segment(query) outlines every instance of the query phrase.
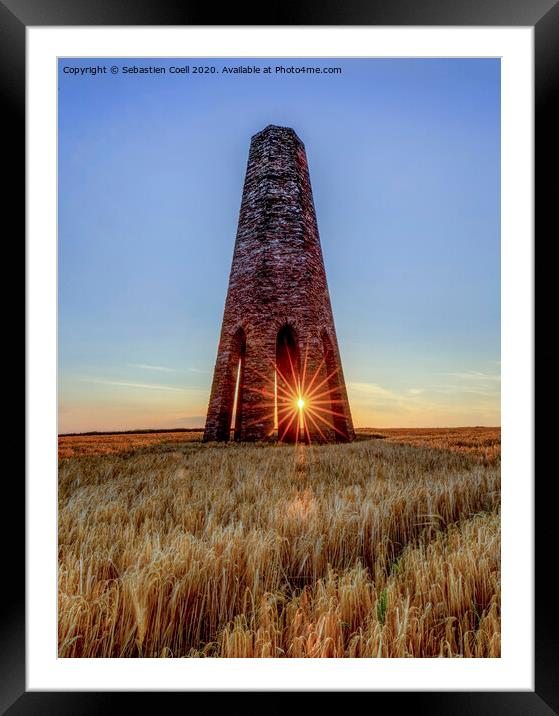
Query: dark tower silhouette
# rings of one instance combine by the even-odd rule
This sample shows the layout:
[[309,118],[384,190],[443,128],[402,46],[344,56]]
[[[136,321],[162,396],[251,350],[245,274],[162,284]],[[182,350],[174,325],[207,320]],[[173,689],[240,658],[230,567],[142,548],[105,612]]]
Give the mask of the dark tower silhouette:
[[354,433],[335,330],[320,242],[304,145],[292,129],[271,125],[252,137],[244,186],[237,234],[204,435],[204,440],[229,440],[253,441],[277,438],[285,442],[305,441],[318,442],[348,441],[354,438]]

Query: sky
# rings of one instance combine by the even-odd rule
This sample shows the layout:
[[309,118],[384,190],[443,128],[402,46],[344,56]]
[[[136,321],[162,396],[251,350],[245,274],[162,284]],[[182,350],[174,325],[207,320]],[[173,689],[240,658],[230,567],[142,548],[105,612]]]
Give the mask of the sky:
[[[500,61],[496,59],[110,59],[59,59],[58,154],[58,302],[59,432],[203,426],[215,362],[251,136],[270,124],[292,127],[305,144],[333,312],[353,420],[356,427],[445,427],[500,424]],[[275,67],[341,67],[341,73],[275,73]],[[221,68],[243,66],[273,67],[271,73],[224,74]],[[170,67],[215,66],[214,73],[170,73]],[[165,74],[124,73],[124,67],[165,67]],[[99,65],[107,67],[107,73],[82,71]]]

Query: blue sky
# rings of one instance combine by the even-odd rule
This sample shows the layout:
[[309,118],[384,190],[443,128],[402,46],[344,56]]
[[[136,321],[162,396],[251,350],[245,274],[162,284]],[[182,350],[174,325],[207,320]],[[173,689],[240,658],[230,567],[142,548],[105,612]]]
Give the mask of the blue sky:
[[[293,127],[306,146],[320,234],[346,382],[356,427],[500,425],[500,63],[498,59],[198,60],[126,60],[59,59],[59,432],[204,425],[236,230],[250,137],[270,123]],[[341,66],[342,74],[221,74],[223,65],[304,66]],[[200,64],[216,66],[216,74],[123,74],[123,66],[178,66]],[[99,65],[120,67],[119,74],[69,75],[63,68]]]

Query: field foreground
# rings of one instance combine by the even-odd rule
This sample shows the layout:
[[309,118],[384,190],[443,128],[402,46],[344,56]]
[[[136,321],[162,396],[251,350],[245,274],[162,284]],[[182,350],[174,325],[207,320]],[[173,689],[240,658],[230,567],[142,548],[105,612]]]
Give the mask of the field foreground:
[[92,436],[83,450],[83,436],[61,438],[59,475],[59,657],[498,657],[500,653],[500,434],[498,429],[474,428],[458,437],[451,431],[404,431],[359,431],[359,440],[347,445],[303,446],[202,444],[199,433],[158,433],[158,440],[116,435],[110,450],[103,447],[104,436]]

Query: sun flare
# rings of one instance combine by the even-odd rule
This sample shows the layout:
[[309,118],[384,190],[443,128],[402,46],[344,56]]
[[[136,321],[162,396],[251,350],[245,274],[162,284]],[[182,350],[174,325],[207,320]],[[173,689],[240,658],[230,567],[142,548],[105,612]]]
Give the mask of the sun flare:
[[272,376],[258,372],[264,383],[264,388],[245,387],[249,391],[254,391],[269,399],[267,405],[271,411],[266,417],[273,418],[274,427],[279,442],[284,442],[290,430],[294,436],[293,442],[311,443],[311,433],[321,441],[327,441],[324,429],[331,430],[343,439],[347,439],[347,433],[339,428],[336,421],[336,417],[344,417],[343,413],[339,411],[343,401],[336,388],[332,386],[333,380],[339,369],[327,372],[325,358],[317,365],[310,376],[307,371],[308,350],[306,351],[301,371],[297,369],[291,351],[287,348],[287,370],[276,362],[272,362]]

